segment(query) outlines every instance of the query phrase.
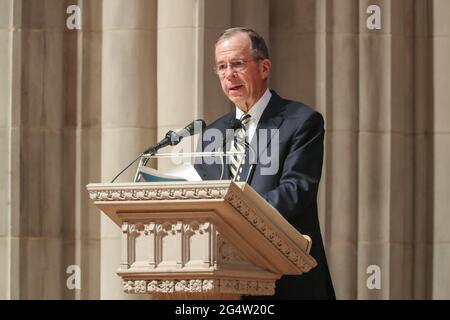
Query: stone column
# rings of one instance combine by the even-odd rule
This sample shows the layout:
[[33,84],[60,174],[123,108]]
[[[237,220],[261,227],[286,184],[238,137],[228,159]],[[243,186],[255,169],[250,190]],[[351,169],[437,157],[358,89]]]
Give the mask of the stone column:
[[[125,2],[118,0],[103,1],[102,32],[102,49],[101,118],[101,178],[102,182],[108,182],[123,168],[150,144],[155,142],[156,112],[156,1],[138,0]],[[115,273],[120,263],[120,228],[103,215],[101,219],[101,284],[100,297],[104,299],[132,297],[122,293],[122,284],[120,279]],[[129,181],[133,179],[135,166],[122,176],[118,181]]]
[[12,0],[0,2],[0,69],[3,71],[0,75],[0,152],[2,155],[2,160],[0,163],[0,211],[2,214],[0,216],[0,299],[18,298],[18,289],[13,283],[18,277],[18,272],[14,270],[14,257],[17,257],[18,245],[17,239],[18,231],[17,223],[11,219],[18,214],[19,203],[18,198],[14,199],[18,185],[14,181],[19,173],[16,159],[20,159],[17,148],[13,143],[13,136],[16,142],[19,135],[17,119],[18,113],[18,109],[13,107],[12,102],[13,94],[12,90],[14,79],[14,62],[13,57],[15,53],[13,43],[18,41],[14,37],[14,4]]
[[268,42],[267,45],[270,46],[270,31],[269,33],[270,25],[269,17],[270,11],[270,0],[231,0],[231,27],[249,27],[253,29],[261,35]]
[[1,59],[5,66],[5,76],[2,75],[1,96],[7,99],[1,103],[3,117],[0,127],[5,128],[2,132],[2,147],[6,147],[7,158],[1,179],[7,201],[2,222],[2,261],[6,261],[5,273],[8,281],[2,283],[2,294],[14,299],[41,299],[58,298],[62,296],[65,284],[63,225],[64,157],[63,153],[65,117],[65,99],[63,69],[64,15],[64,3],[59,1],[48,1],[44,3],[31,1],[2,1],[2,33],[5,56]]
[[431,18],[431,1],[416,1],[414,11],[414,89],[413,93],[414,105],[414,197],[413,205],[414,207],[413,234],[414,243],[413,248],[413,286],[412,299],[431,299],[431,292],[433,275],[431,270],[432,264],[432,232],[433,204],[431,200],[433,196],[433,157],[432,132],[433,128],[432,83],[432,62],[431,41],[432,37]]
[[432,130],[426,132],[426,136],[431,136],[428,143],[431,143],[433,152],[429,155],[432,159],[431,183],[430,187],[433,191],[431,200],[434,214],[432,221],[432,238],[433,250],[431,259],[432,263],[431,271],[433,275],[432,282],[431,298],[438,299],[450,299],[450,275],[448,271],[450,267],[450,235],[449,231],[450,219],[450,184],[449,180],[450,174],[450,88],[449,84],[450,66],[450,21],[449,17],[450,7],[450,2],[443,0],[433,0],[430,5],[429,17],[433,19],[429,27],[433,30],[429,40],[431,47],[430,53],[431,65],[431,98],[427,105],[433,105],[432,111],[427,110],[432,120]]
[[358,171],[358,106],[358,67],[357,62],[359,58],[358,47],[358,23],[359,19],[358,0],[335,2],[326,1],[326,5],[322,8],[326,29],[324,34],[318,38],[325,37],[324,54],[326,58],[325,71],[319,74],[317,85],[320,91],[323,85],[323,97],[318,98],[327,105],[322,108],[326,122],[326,129],[324,174],[321,187],[321,209],[326,212],[321,216],[322,222],[325,226],[322,230],[326,238],[328,260],[335,286],[336,294],[340,299],[356,299],[357,245],[357,201],[358,187],[357,183]]
[[[158,110],[157,115],[158,131],[158,140],[162,139],[167,131],[180,129],[195,119],[203,117],[203,83],[204,53],[203,24],[204,1],[184,0],[164,0],[158,2],[157,46],[158,62],[157,67],[158,95]],[[176,148],[185,147],[184,152],[192,152],[192,139],[184,139],[183,143]],[[158,162],[159,169],[164,170],[172,166],[173,162],[168,160]],[[162,152],[170,152],[171,148],[167,148]]]
[[[358,258],[357,281],[358,298],[369,299],[409,298],[411,294],[412,267],[412,196],[413,160],[412,129],[414,108],[412,102],[413,53],[412,36],[412,2],[404,1],[360,1],[359,76],[359,124],[358,231]],[[373,4],[379,5],[382,11],[382,30],[368,30],[366,23],[367,17],[366,8]],[[381,289],[372,289],[367,286],[367,268],[372,265],[380,268]]]
[[[201,85],[203,78],[200,71],[203,66],[203,43],[199,26],[203,18],[202,13],[203,1],[185,0],[163,0],[158,2],[157,45],[158,62],[157,67],[158,97],[157,108],[158,140],[162,139],[167,131],[183,128],[187,124],[193,120],[200,117],[202,113],[202,94],[203,86]],[[159,169],[164,170],[172,165],[172,161],[158,161]],[[184,151],[189,152],[189,143],[185,139],[182,144],[188,148]],[[170,148],[163,150],[170,153]]]
[[317,94],[315,88],[318,78],[318,62],[321,58],[318,49],[320,39],[317,36],[323,28],[320,15],[318,14],[322,5],[321,1],[305,0],[289,0],[279,1],[271,0],[270,5],[270,45],[273,67],[270,82],[270,86],[274,89],[282,96],[302,102],[317,108]]
[[66,89],[71,95],[70,101],[72,118],[72,125],[66,129],[66,146],[70,167],[65,167],[72,179],[71,189],[73,196],[66,205],[65,215],[71,214],[65,225],[67,265],[76,265],[80,267],[81,277],[80,290],[66,291],[66,298],[85,299],[100,299],[100,261],[101,257],[100,246],[100,220],[101,214],[92,204],[86,191],[86,185],[91,182],[101,182],[101,155],[102,151],[101,140],[101,95],[102,65],[101,61],[102,53],[102,0],[90,1],[78,1],[82,15],[82,23],[81,30],[66,31],[70,41],[67,45],[65,66],[74,71],[67,75],[75,86],[75,90]]
[[206,0],[204,3],[202,24],[200,29],[203,34],[203,44],[202,65],[199,65],[200,71],[202,75],[201,84],[203,86],[202,93],[203,94],[202,111],[203,117],[207,123],[212,122],[232,109],[232,105],[228,99],[224,94],[221,88],[220,82],[213,69],[215,61],[215,41],[220,33],[231,26],[231,0],[226,0],[222,1]]

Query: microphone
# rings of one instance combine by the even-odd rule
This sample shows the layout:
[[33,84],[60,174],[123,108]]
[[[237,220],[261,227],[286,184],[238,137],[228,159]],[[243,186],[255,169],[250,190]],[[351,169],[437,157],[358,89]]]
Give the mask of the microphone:
[[[166,146],[171,145],[176,145],[184,138],[198,133],[206,127],[206,123],[203,119],[199,119],[193,121],[184,128],[177,132],[171,130],[167,132],[165,138],[156,144],[153,145],[148,148],[129,164],[120,172],[117,174],[111,182],[112,183],[127,169],[145,154],[153,154],[160,149]],[[148,162],[149,158],[148,158],[143,162],[143,166]],[[135,181],[136,183],[138,174],[136,174]]]
[[243,127],[242,123],[239,119],[233,118],[235,119],[232,119],[229,123],[228,129],[236,130],[241,128]]
[[143,154],[153,153],[160,149],[169,145],[177,145],[184,137],[188,137],[195,134],[200,133],[198,132],[203,131],[206,126],[206,122],[202,119],[198,119],[193,121],[184,128],[177,132],[171,130],[166,133],[165,137],[158,143],[151,146],[144,151]]
[[222,148],[226,154],[226,147],[227,141],[230,141],[234,139],[234,132],[239,129],[243,126],[240,120],[235,118],[228,122],[228,127],[227,127],[225,136],[223,140]]

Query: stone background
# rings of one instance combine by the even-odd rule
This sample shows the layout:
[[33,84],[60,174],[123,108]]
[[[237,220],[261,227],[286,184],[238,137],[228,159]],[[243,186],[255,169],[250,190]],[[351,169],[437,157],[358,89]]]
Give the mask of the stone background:
[[[450,1],[442,0],[116,0],[0,0],[0,299],[82,299],[137,298],[122,293],[121,280],[115,273],[120,261],[120,230],[96,210],[88,198],[85,185],[90,182],[107,182],[136,155],[170,129],[181,127],[195,118],[204,118],[208,123],[232,107],[223,95],[213,69],[213,41],[222,30],[231,26],[249,26],[261,33],[268,41],[273,65],[270,86],[283,96],[305,102],[323,113],[326,121],[326,154],[319,198],[320,218],[330,266],[338,299],[450,299],[450,17]],[[82,8],[82,27],[79,31],[66,29],[66,7],[76,3]],[[367,8],[372,3],[382,8],[382,30],[366,29]],[[380,265],[383,285],[379,291],[366,288],[368,265]],[[81,266],[81,290],[68,290],[66,268],[74,264]],[[129,181],[134,174],[131,169],[120,180]]]

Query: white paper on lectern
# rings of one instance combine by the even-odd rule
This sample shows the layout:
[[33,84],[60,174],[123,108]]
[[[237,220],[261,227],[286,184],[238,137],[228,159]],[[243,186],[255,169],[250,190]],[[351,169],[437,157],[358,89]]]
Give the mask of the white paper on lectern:
[[188,181],[202,181],[202,179],[192,164],[188,163],[185,163],[178,165],[171,168],[167,170],[164,172],[168,175],[174,176],[186,179]]

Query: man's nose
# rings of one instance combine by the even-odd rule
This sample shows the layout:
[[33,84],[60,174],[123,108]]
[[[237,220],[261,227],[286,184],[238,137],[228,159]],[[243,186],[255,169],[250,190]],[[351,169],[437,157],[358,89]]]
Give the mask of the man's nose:
[[233,67],[232,67],[229,65],[227,65],[224,75],[226,79],[227,78],[233,77],[233,79],[236,75],[236,72]]

